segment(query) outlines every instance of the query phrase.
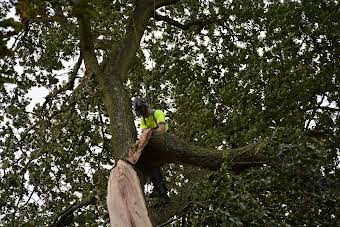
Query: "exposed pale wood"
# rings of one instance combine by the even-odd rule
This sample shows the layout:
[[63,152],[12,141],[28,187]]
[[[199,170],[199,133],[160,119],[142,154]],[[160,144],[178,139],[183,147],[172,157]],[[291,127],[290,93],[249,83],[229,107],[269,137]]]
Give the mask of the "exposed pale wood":
[[142,134],[140,138],[136,142],[134,146],[130,149],[129,150],[129,157],[127,158],[128,160],[129,161],[134,164],[138,161],[142,153],[142,152],[147,144],[152,135],[153,130],[151,129],[144,129]]
[[115,168],[111,172],[108,184],[108,191],[107,202],[108,210],[110,217],[110,221],[111,227],[147,227],[152,226],[145,203],[143,192],[140,186],[139,179],[135,171],[132,166],[124,161],[119,160]]

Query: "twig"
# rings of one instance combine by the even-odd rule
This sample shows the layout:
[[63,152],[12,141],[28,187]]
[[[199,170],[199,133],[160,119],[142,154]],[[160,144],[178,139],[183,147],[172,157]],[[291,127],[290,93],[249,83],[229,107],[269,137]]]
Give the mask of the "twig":
[[327,106],[320,106],[319,109],[328,111],[333,112],[340,112],[340,108],[334,108]]
[[309,119],[308,123],[306,125],[305,130],[306,130],[308,129],[311,122],[313,120],[317,110],[318,109],[320,108],[326,96],[324,95],[326,94],[323,95],[321,100],[317,106],[317,107],[314,108],[311,116]]
[[[50,100],[59,94],[65,91],[73,89],[75,81],[76,78],[81,65],[83,60],[82,55],[80,55],[78,60],[74,67],[70,73],[69,80],[67,84],[59,89],[53,92],[46,96],[45,101],[42,106],[42,109],[45,109],[47,104],[48,103],[52,101]],[[35,123],[34,123],[27,129],[22,133],[20,140],[21,143],[26,137],[31,130],[35,129],[35,127],[39,124]]]
[[74,86],[75,82],[75,80],[77,77],[78,72],[83,61],[83,58],[81,53],[80,55],[77,62],[74,67],[70,73],[69,77],[69,81],[62,87],[52,92],[48,95],[46,96],[45,101],[42,106],[42,107],[44,110],[47,104],[47,103],[51,102],[52,98],[56,97],[59,94],[63,92],[68,90],[72,90]]
[[21,179],[21,192],[19,197],[14,211],[12,215],[12,221],[14,224],[15,218],[15,216],[17,212],[19,209],[19,205],[21,200],[22,200],[24,193],[24,182],[25,184],[24,179],[25,181],[24,177],[25,173],[24,171]]
[[167,16],[164,16],[157,13],[155,13],[154,18],[155,20],[159,21],[163,21],[175,27],[179,28],[183,30],[188,30],[192,27],[197,26],[199,30],[208,25],[215,24],[222,26],[226,28],[230,36],[233,36],[231,37],[238,36],[232,33],[232,31],[226,24],[228,21],[228,17],[220,18],[222,19],[214,18],[205,18],[192,20],[185,23],[182,23]]
[[25,207],[31,199],[33,195],[34,191],[35,193],[36,188],[35,186],[31,193],[28,199],[23,206],[19,207],[21,208]]
[[181,29],[183,30],[187,30],[194,26],[203,27],[209,24],[216,22],[216,20],[212,19],[202,20],[193,20],[184,24],[181,23],[169,17],[160,15],[160,14],[155,13],[155,20],[159,21],[163,21],[171,25]]

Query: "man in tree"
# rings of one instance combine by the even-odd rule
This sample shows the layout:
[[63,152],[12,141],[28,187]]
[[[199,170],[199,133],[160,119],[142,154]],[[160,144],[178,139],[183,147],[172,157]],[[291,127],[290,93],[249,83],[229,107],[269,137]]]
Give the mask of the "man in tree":
[[[133,103],[133,107],[137,115],[137,116],[141,117],[140,124],[141,130],[142,128],[142,133],[139,139],[134,146],[134,148],[130,151],[128,160],[132,163],[135,164],[138,160],[144,148],[147,144],[153,132],[163,133],[168,130],[168,125],[165,120],[165,114],[160,110],[155,110],[151,109],[145,99],[136,96]],[[150,198],[159,197],[165,198],[168,201],[167,190],[159,167],[152,167],[150,170],[150,174],[151,180],[154,186],[153,192],[150,194]]]

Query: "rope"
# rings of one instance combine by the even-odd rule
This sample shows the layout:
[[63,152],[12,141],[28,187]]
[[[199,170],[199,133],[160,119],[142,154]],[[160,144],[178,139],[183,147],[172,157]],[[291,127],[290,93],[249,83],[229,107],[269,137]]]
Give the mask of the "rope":
[[[155,14],[156,7],[155,0],[153,2],[154,6],[153,4],[154,10],[153,8],[153,13],[154,27],[156,27],[156,22],[155,18],[156,12]],[[150,78],[152,82],[153,80],[153,65],[151,65],[152,69],[151,67],[151,71]],[[153,94],[151,94],[150,98],[150,102],[153,106],[154,105],[153,100]]]
[[[148,102],[149,103],[152,105],[154,105],[154,97],[153,93],[149,91],[149,84],[153,84],[149,81],[153,81],[154,77],[153,73],[153,69],[154,67],[152,62],[151,61],[151,66],[150,75],[148,72],[146,68],[144,66],[144,76],[142,80],[142,81],[145,85],[145,95]],[[153,0],[153,17],[154,21],[153,24],[155,28],[156,26],[156,22],[155,18],[156,14],[156,2],[157,1]],[[151,35],[154,36],[154,34]],[[151,49],[150,52],[151,54]]]
[[[145,66],[144,69],[144,75],[142,79],[143,84],[144,83],[146,91],[145,90],[146,96],[146,98],[149,104],[154,105],[153,100],[154,102],[153,94],[151,91],[149,96],[148,93],[148,81],[149,83],[148,79],[150,79],[150,81],[153,81],[153,77],[154,77],[153,73],[153,69],[154,67],[152,62],[151,65],[151,69],[150,76],[149,78],[149,74]],[[153,26],[156,27],[156,22],[155,18],[156,14],[156,0],[153,0],[153,17],[154,21]],[[135,32],[136,41],[137,43],[137,34],[134,20],[133,18],[134,34]],[[157,125],[157,122],[153,113],[154,122],[155,121]],[[162,208],[166,205],[162,203],[160,208]],[[154,33],[152,33],[152,36],[154,36]],[[150,51],[150,56],[151,54],[151,49]],[[127,162],[127,160],[123,160],[126,162]],[[156,67],[156,64],[155,65]]]

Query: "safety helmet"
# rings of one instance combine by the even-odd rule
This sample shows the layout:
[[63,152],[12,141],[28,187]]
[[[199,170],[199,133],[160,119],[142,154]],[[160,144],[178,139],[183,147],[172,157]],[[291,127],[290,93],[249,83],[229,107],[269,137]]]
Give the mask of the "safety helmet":
[[142,116],[145,117],[147,113],[147,111],[149,107],[148,103],[147,102],[144,98],[138,97],[136,97],[133,102],[133,107],[135,111],[138,116]]

